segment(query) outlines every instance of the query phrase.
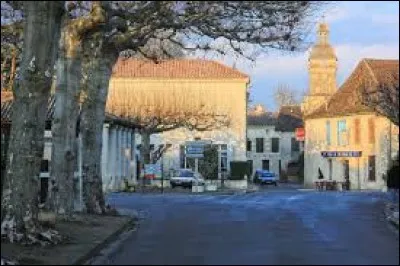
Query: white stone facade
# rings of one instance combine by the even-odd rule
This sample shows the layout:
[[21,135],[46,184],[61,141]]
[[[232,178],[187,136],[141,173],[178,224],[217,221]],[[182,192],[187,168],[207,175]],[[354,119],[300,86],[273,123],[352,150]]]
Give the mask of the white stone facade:
[[[263,169],[263,160],[269,160],[269,170],[279,175],[280,171],[287,171],[288,162],[297,161],[302,150],[302,145],[298,142],[298,150],[292,146],[292,139],[295,139],[295,132],[284,132],[276,131],[274,125],[267,125],[263,126],[259,125],[248,125],[247,132],[247,137],[248,141],[251,141],[251,150],[247,152],[247,160],[251,160],[253,165],[253,175],[256,169]],[[264,141],[263,152],[257,152],[256,147],[256,139],[261,137]],[[272,152],[272,138],[279,138],[279,150],[276,152]],[[279,164],[281,164],[281,169],[279,169]]]

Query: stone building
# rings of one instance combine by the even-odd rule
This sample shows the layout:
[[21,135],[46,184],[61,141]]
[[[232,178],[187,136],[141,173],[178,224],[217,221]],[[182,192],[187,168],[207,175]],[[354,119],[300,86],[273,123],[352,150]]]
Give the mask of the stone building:
[[249,111],[247,119],[247,158],[250,163],[253,173],[258,169],[269,170],[280,175],[284,172],[287,172],[289,163],[293,162],[297,162],[302,151],[302,146],[300,142],[296,141],[295,134],[295,129],[303,126],[301,114],[300,106],[284,106],[276,113],[268,112],[260,105],[256,105],[254,109]]
[[387,74],[397,75],[397,89],[398,87],[398,60],[362,59],[352,73],[337,91],[336,86],[336,79],[337,61],[334,51],[328,42],[328,28],[326,24],[321,24],[318,31],[319,37],[318,43],[312,48],[309,59],[309,93],[303,103],[302,108],[305,124],[305,144],[304,171],[305,185],[311,187],[318,178],[320,169],[325,180],[350,181],[350,189],[383,189],[386,185],[383,174],[387,171],[391,161],[398,152],[398,127],[392,124],[389,119],[378,114],[368,107],[362,104],[360,96],[365,85],[373,87],[385,84]]
[[[233,160],[246,161],[246,120],[248,76],[234,69],[214,61],[195,59],[179,59],[163,61],[158,63],[133,59],[120,59],[114,68],[114,72],[110,82],[108,104],[115,105],[110,110],[119,115],[145,121],[146,126],[157,122],[158,116],[168,117],[169,121],[153,130],[150,139],[150,146],[154,152],[164,147],[168,147],[160,157],[158,163],[163,163],[163,170],[167,176],[169,170],[188,167],[183,148],[187,141],[202,140],[211,142],[218,150],[218,177],[228,173],[230,169],[229,162]],[[192,122],[181,118],[188,114],[187,120],[195,120],[208,115],[226,117],[229,122],[225,126],[216,128],[210,127],[206,130],[198,130],[186,127]],[[137,134],[136,144],[141,146],[142,138]],[[139,147],[136,153],[140,153]]]

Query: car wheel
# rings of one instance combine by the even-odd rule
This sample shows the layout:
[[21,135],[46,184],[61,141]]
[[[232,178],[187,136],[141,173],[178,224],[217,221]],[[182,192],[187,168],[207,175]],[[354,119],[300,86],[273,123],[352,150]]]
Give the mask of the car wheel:
[[171,188],[175,189],[174,188],[177,186],[175,184],[171,184]]

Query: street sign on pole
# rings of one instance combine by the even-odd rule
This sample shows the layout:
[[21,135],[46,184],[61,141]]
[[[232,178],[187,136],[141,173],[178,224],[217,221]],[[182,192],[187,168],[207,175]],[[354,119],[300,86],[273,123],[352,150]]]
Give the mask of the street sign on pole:
[[185,156],[188,158],[203,158],[204,156],[204,146],[209,142],[203,141],[187,141],[185,147]]

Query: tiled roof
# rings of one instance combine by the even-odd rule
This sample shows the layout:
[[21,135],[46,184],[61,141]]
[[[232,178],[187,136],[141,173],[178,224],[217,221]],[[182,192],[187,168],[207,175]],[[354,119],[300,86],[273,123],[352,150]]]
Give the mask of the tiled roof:
[[372,84],[379,84],[386,83],[388,75],[399,75],[399,60],[363,59],[341,87],[328,101],[326,105],[325,104],[318,108],[313,112],[304,118],[313,118],[328,117],[349,115],[351,114],[367,112],[373,112],[372,109],[362,104],[359,98],[359,93],[362,87],[362,85],[368,82],[372,82]]
[[[11,123],[11,120],[13,100],[12,96],[8,98],[9,99],[3,101],[3,95],[5,96],[4,92],[1,93],[2,98],[1,105],[1,123],[4,124]],[[122,118],[108,112],[106,112],[105,117],[105,121],[107,122],[111,122],[125,126],[129,127],[140,128],[136,124],[131,121]],[[55,99],[54,95],[51,95],[49,99],[48,104],[46,116],[46,121],[50,121],[53,119],[55,103]]]
[[247,125],[252,126],[275,126],[275,131],[286,132],[294,132],[296,128],[303,126],[303,122],[302,118],[301,107],[296,105],[289,106],[285,106],[281,107],[278,113],[266,112],[259,114],[252,112],[247,115]]
[[249,77],[245,74],[237,70],[212,60],[190,59],[179,59],[167,60],[157,63],[147,60],[141,60],[130,58],[119,58],[113,69],[112,77],[137,78],[151,78],[160,79],[164,78],[173,79],[248,79]]
[[247,117],[247,125],[256,126],[275,126],[277,123],[277,119],[275,115],[273,113],[269,112],[266,112],[262,114],[248,114]]

